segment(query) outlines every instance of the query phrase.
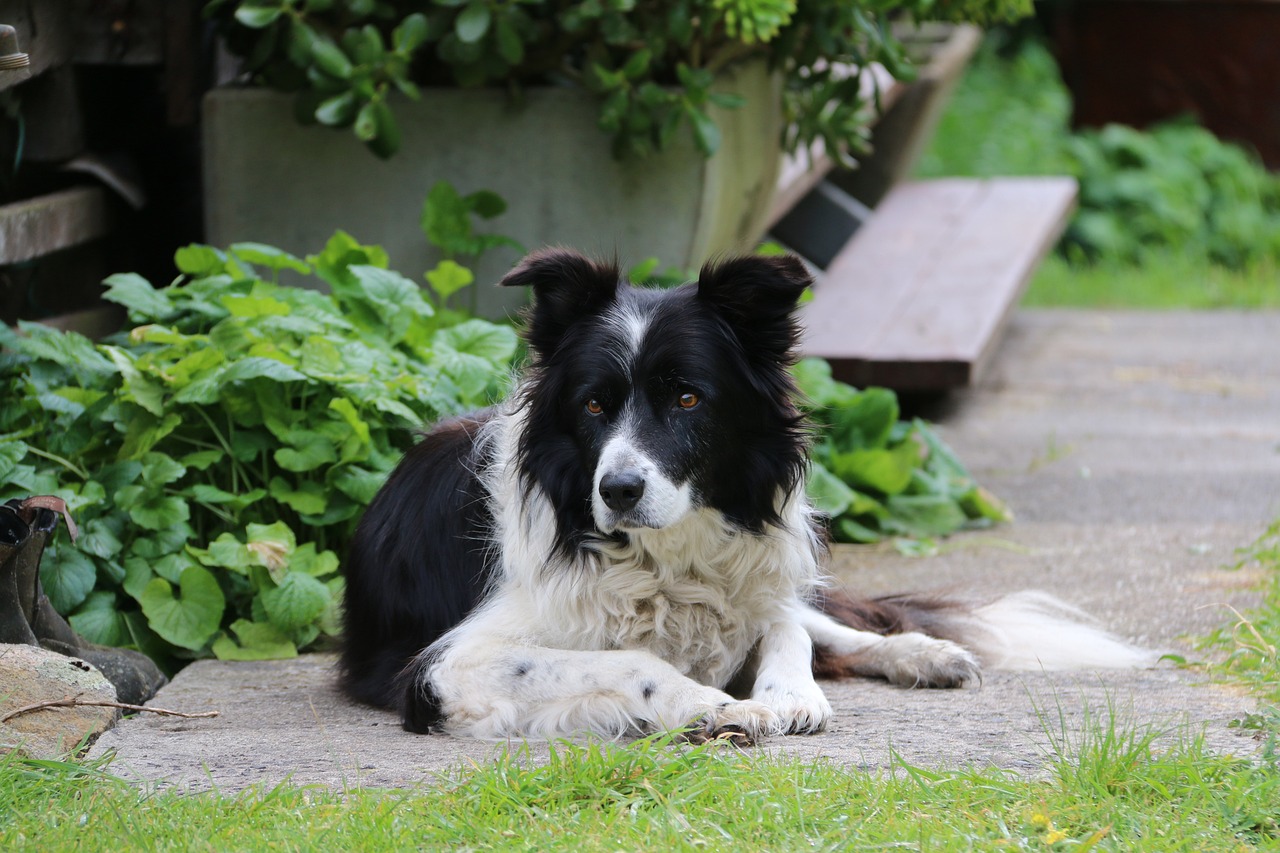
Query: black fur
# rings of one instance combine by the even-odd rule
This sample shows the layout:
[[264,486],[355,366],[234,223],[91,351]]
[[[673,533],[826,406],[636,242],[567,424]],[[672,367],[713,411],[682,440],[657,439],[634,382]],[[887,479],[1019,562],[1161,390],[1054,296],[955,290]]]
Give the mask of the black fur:
[[[670,290],[639,289],[620,283],[618,270],[557,248],[532,254],[502,281],[506,286],[530,286],[535,294],[525,334],[533,356],[514,403],[526,408],[526,427],[518,442],[518,468],[527,499],[535,485],[553,506],[561,555],[569,557],[592,541],[626,533],[601,533],[592,516],[593,477],[610,417],[625,404],[645,410],[643,443],[658,449],[668,477],[692,485],[701,505],[717,509],[731,522],[753,533],[778,520],[775,495],[800,483],[804,473],[807,437],[794,402],[795,391],[788,369],[799,333],[791,312],[811,277],[796,258],[740,257],[704,267],[698,281]],[[477,450],[476,431],[494,414],[490,411],[437,425],[403,460],[362,518],[344,567],[347,582],[342,684],[348,694],[371,704],[400,707],[407,729],[425,732],[439,720],[439,700],[408,663],[475,608],[494,572],[493,521],[480,475],[493,462]],[[614,308],[648,316],[647,332],[638,349],[604,316]],[[701,406],[680,412],[671,404],[685,393],[697,394]],[[601,404],[597,416],[584,411],[588,400]]]

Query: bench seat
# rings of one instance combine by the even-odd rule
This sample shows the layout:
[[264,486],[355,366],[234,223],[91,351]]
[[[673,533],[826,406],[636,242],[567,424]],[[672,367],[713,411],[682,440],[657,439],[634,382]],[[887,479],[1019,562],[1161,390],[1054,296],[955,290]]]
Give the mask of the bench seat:
[[943,391],[974,384],[991,356],[1005,322],[1034,271],[1064,230],[1075,204],[1077,186],[1072,178],[939,179],[898,184],[830,261],[814,289],[814,299],[803,307],[803,354],[830,360],[835,377],[858,387],[877,385],[904,391]]

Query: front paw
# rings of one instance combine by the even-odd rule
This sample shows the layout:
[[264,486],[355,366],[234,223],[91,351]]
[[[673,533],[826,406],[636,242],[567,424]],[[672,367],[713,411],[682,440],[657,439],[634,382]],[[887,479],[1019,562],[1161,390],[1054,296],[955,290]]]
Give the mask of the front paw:
[[786,734],[811,734],[824,730],[833,713],[829,702],[820,687],[816,683],[810,682],[806,684],[791,684],[769,683],[757,686],[752,698],[773,710],[778,719],[776,732]]
[[961,687],[980,680],[980,666],[973,654],[957,644],[917,633],[905,633],[884,637],[884,649],[879,656],[883,663],[883,674],[893,684],[906,687],[923,687],[948,688]]
[[769,733],[779,730],[780,722],[776,713],[768,706],[759,702],[748,700],[739,701],[735,700],[719,704],[703,715],[700,722],[684,732],[684,739],[694,743],[702,743],[712,741],[725,741],[741,747],[753,746],[758,739]]

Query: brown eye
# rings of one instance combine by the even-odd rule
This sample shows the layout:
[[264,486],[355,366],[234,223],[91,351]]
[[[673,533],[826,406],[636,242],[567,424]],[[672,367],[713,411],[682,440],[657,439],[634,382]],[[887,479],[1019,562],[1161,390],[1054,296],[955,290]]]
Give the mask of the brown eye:
[[591,399],[585,404],[585,408],[588,414],[595,416],[602,414],[603,408],[601,404],[595,399]]
[[695,393],[684,393],[677,400],[679,406],[683,409],[691,409],[697,406],[701,400]]

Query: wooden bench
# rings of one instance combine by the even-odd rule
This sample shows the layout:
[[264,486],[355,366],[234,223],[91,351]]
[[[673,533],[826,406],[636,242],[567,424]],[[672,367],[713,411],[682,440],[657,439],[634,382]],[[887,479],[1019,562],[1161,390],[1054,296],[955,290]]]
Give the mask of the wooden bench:
[[961,73],[980,42],[979,30],[965,26],[919,30],[912,40],[928,57],[914,83],[882,85],[884,110],[873,128],[872,155],[852,171],[841,171],[820,151],[785,166],[773,214],[771,235],[820,270],[812,301],[803,310],[803,354],[828,359],[837,378],[859,387],[878,385],[904,391],[944,391],[972,384],[984,369],[1009,315],[1035,270],[1061,234],[1074,208],[1077,187],[1071,178],[950,179],[903,183],[929,138]]
[[899,184],[829,263],[814,289],[814,299],[803,308],[803,354],[830,360],[835,377],[858,387],[877,385],[908,391],[942,391],[972,384],[986,365],[1008,317],[1037,266],[1058,239],[1075,205],[1076,182],[1069,178],[1002,178],[994,179],[945,179]]

